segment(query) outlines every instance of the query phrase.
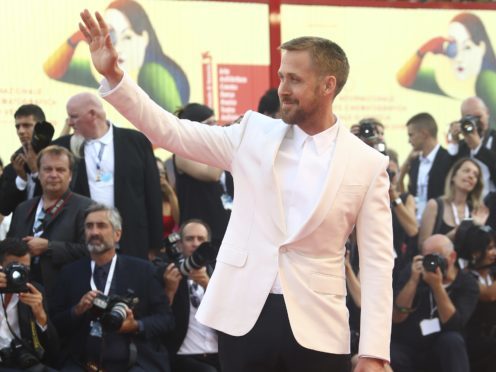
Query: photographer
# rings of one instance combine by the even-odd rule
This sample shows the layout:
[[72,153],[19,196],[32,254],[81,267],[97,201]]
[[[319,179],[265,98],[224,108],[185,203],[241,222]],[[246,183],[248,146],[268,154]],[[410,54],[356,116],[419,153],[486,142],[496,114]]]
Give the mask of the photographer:
[[384,154],[386,150],[386,145],[384,137],[385,129],[383,124],[374,118],[365,118],[360,120],[358,124],[352,125],[350,129],[351,133],[359,137],[363,142],[379,151]]
[[60,274],[53,311],[53,320],[66,346],[61,355],[62,371],[70,371],[103,370],[111,372],[132,371],[170,371],[166,349],[160,342],[164,335],[173,325],[172,315],[155,269],[149,262],[129,256],[116,254],[116,246],[122,234],[122,221],[118,211],[114,208],[96,203],[85,212],[85,235],[87,245],[91,258],[85,258],[66,266]]
[[496,262],[496,233],[488,226],[479,226],[468,220],[462,223],[455,237],[455,244],[460,253],[460,257],[468,262],[467,270],[471,272],[477,280],[480,290],[479,301],[475,310],[466,327],[466,333],[467,347],[472,371],[483,372],[494,371],[496,364],[496,356],[494,352],[496,348],[496,285],[494,269]]
[[393,316],[393,328],[391,348],[391,365],[394,371],[415,371],[420,368],[446,372],[469,372],[469,363],[462,332],[477,303],[479,292],[477,284],[472,276],[459,270],[456,266],[457,255],[450,240],[442,235],[434,235],[423,241],[422,254],[414,257],[411,266],[406,268],[400,277],[395,293]]
[[45,115],[43,111],[39,106],[32,104],[27,104],[19,107],[14,114],[16,132],[22,147],[15,152],[10,159],[11,163],[5,167],[3,176],[0,179],[0,214],[7,215],[14,211],[18,204],[35,196],[40,194],[41,190],[38,181],[38,171],[36,162],[37,152],[33,146],[33,134],[36,123],[45,121]]
[[0,370],[5,371],[15,370],[48,371],[53,370],[41,363],[53,363],[57,355],[58,349],[58,338],[55,329],[48,318],[42,289],[35,284],[27,282],[30,263],[30,256],[28,247],[26,243],[17,239],[9,238],[0,242],[0,290],[2,299],[2,309],[0,313]]
[[487,109],[483,102],[477,97],[472,97],[463,101],[461,108],[462,119],[451,123],[448,135],[448,152],[457,158],[466,157],[470,157],[476,160],[479,164],[481,168],[485,187],[484,186],[483,196],[487,195],[490,191],[496,190],[496,152],[493,148],[494,136],[494,131],[489,131],[488,124],[489,117]]
[[[218,350],[217,335],[215,331],[201,324],[196,320],[195,315],[209,282],[212,267],[208,265],[197,269],[191,269],[187,276],[183,275],[178,267],[177,263],[169,263],[163,275],[167,296],[171,304],[176,322],[175,330],[168,335],[166,341],[171,357],[172,371],[177,372],[213,372],[220,371],[218,356]],[[179,246],[185,259],[191,258],[202,243],[210,241],[211,235],[209,226],[204,221],[192,219],[187,221],[181,225]]]

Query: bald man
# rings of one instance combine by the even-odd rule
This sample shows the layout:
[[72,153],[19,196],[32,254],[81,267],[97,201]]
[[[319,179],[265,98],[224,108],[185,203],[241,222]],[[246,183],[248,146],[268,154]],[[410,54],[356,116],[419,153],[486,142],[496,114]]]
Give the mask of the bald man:
[[[162,223],[161,198],[159,176],[151,144],[143,134],[134,130],[118,128],[108,120],[101,102],[95,95],[88,93],[80,93],[70,98],[66,106],[69,123],[75,130],[73,137],[81,136],[85,140],[78,154],[81,158],[72,187],[75,191],[103,204],[117,207],[123,218],[123,233],[118,250],[122,253],[147,259],[150,250],[157,250],[161,247],[162,233]],[[71,140],[67,137],[59,139],[58,143],[69,148]]]
[[477,129],[471,132],[463,132],[459,121],[454,122],[450,125],[449,136],[449,143],[447,149],[450,154],[458,158],[465,157],[473,158],[481,167],[483,175],[484,184],[483,197],[492,191],[496,191],[496,131],[490,128],[490,114],[488,109],[484,102],[479,98],[474,96],[466,99],[462,102],[460,109],[462,118],[470,115],[474,117]]
[[426,369],[445,372],[469,372],[469,363],[462,332],[478,301],[479,290],[477,282],[473,276],[458,269],[456,264],[457,256],[452,243],[446,236],[437,234],[430,237],[423,242],[422,254],[414,257],[411,266],[405,269],[395,287],[395,297],[393,315],[393,331],[391,347],[391,365],[393,370],[405,372]]

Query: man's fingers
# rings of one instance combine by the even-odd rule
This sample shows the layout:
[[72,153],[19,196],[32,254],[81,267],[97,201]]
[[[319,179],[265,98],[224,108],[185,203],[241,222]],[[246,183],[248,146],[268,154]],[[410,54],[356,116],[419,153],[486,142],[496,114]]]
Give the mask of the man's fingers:
[[88,31],[91,36],[90,39],[91,40],[96,37],[101,36],[101,31],[91,14],[86,8],[80,15]]
[[95,13],[96,19],[97,21],[101,31],[101,35],[105,36],[109,34],[108,26],[99,12],[97,12]]
[[79,23],[79,28],[80,30],[83,34],[87,42],[90,43],[92,40],[91,36],[86,27],[80,22]]

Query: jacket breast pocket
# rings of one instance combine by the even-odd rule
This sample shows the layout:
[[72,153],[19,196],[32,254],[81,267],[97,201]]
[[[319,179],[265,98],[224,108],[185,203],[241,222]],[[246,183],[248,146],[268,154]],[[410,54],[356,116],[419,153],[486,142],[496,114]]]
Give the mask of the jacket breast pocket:
[[236,248],[232,246],[227,246],[225,245],[221,247],[217,256],[217,262],[222,262],[222,263],[237,267],[243,267],[245,264],[247,259],[248,253],[247,251]]
[[345,278],[333,275],[324,274],[318,273],[314,273],[310,275],[310,288],[317,293],[334,295],[341,296],[346,296],[346,285]]

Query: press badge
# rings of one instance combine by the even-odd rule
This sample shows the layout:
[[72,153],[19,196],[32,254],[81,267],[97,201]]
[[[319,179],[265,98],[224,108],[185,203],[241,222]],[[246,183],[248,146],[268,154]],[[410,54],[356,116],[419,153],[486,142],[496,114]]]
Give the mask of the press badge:
[[108,182],[112,180],[112,173],[110,172],[103,172],[101,176],[101,181],[104,182]]
[[425,336],[436,333],[441,331],[441,328],[439,318],[435,318],[429,319],[425,319],[420,322],[420,326],[422,335]]
[[90,326],[91,327],[90,331],[90,335],[94,337],[98,337],[101,338],[103,334],[102,329],[101,323],[98,321],[91,321]]

